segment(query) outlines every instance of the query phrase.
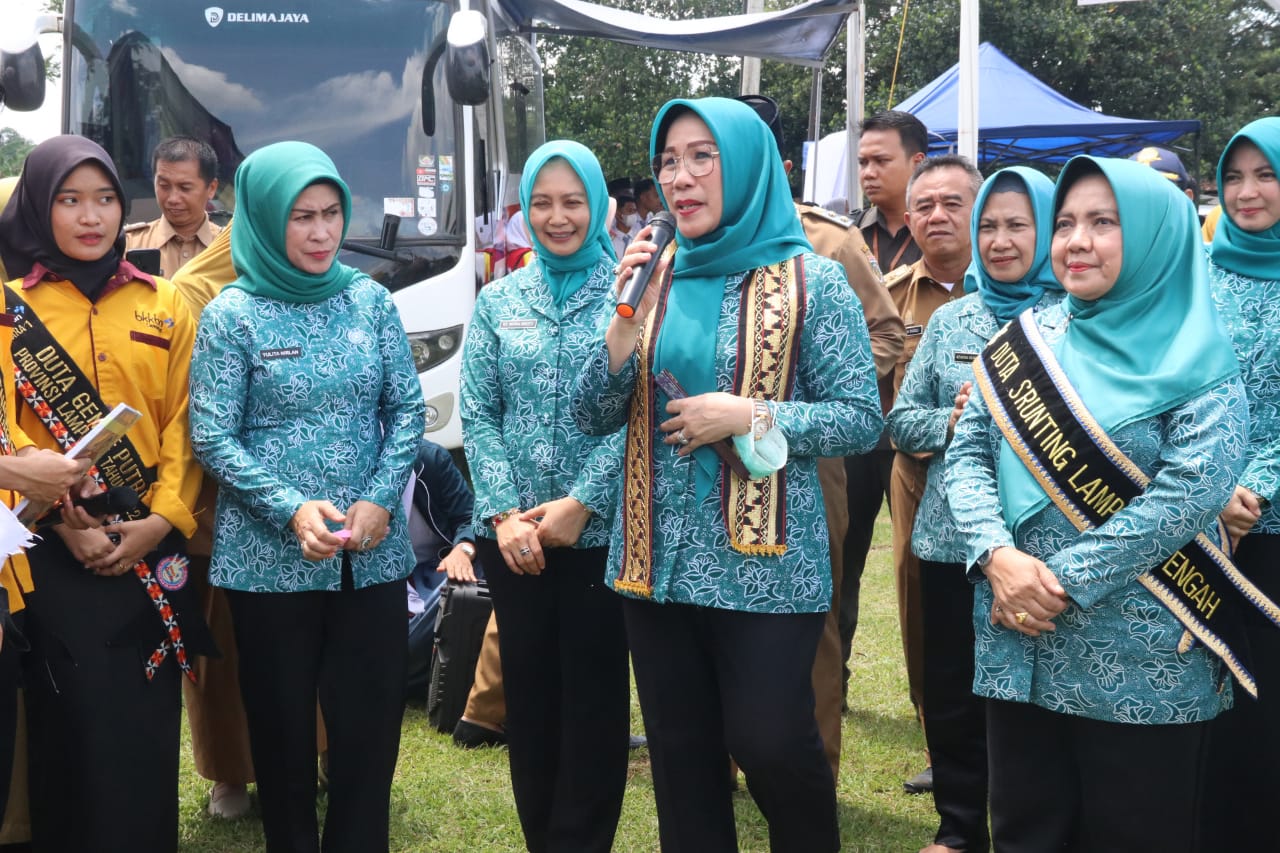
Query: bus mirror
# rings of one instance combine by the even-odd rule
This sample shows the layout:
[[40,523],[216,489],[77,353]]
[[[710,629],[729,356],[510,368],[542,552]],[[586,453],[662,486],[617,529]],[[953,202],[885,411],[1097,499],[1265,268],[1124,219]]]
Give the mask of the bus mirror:
[[490,80],[490,61],[487,42],[487,28],[484,16],[479,11],[469,10],[456,12],[451,18],[447,33],[446,78],[451,97],[459,104],[474,106],[484,103],[488,99]]
[[0,53],[0,103],[14,110],[26,112],[37,110],[43,105],[45,94],[45,64],[39,45],[35,44],[18,53]]

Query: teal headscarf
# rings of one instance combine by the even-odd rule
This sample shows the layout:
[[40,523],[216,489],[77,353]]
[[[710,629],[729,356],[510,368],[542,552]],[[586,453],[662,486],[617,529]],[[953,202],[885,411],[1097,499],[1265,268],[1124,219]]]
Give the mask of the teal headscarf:
[[[654,353],[654,373],[668,369],[691,396],[716,390],[716,329],[727,276],[780,262],[812,249],[796,213],[784,167],[771,131],[750,106],[725,97],[670,101],[659,110],[652,128],[650,152],[654,158],[662,151],[670,124],[682,114],[692,112],[707,125],[720,153],[712,173],[697,180],[705,185],[718,181],[722,191],[721,223],[710,233],[691,240],[677,232],[673,279]],[[709,494],[721,464],[710,446],[695,450],[697,495],[700,499]]]
[[[1223,268],[1240,275],[1263,280],[1280,280],[1280,222],[1261,232],[1246,231],[1233,222],[1225,208],[1216,228],[1210,251],[1213,261]],[[1217,179],[1220,190],[1225,187],[1224,174],[1229,155],[1240,140],[1248,140],[1258,148],[1274,169],[1280,169],[1280,117],[1273,116],[1255,120],[1236,133],[1226,147],[1218,165]]]
[[[1039,172],[1026,167],[1011,167],[996,172],[982,185],[974,205],[971,226],[972,261],[966,273],[964,285],[966,292],[979,292],[983,302],[1001,323],[1007,323],[1040,301],[1046,291],[1062,291],[1062,286],[1054,276],[1049,253],[1052,231],[1054,185],[1051,180]],[[1036,238],[1033,260],[1026,274],[1018,282],[1006,283],[992,278],[986,270],[979,253],[979,229],[981,214],[996,185],[1011,179],[1020,182],[1024,187],[1032,208]]]
[[531,195],[538,174],[549,161],[559,158],[565,161],[575,172],[585,188],[590,216],[588,232],[581,246],[571,255],[556,255],[544,246],[533,228],[527,229],[536,251],[536,262],[556,304],[560,306],[587,281],[587,271],[604,256],[616,261],[616,253],[608,234],[608,190],[602,170],[595,155],[585,146],[571,140],[555,140],[543,144],[532,153],[526,162],[519,189],[520,202],[528,224]]
[[351,216],[351,194],[330,158],[317,147],[303,142],[287,141],[269,145],[252,153],[240,164],[235,177],[236,201],[235,225],[231,239],[232,259],[238,278],[229,285],[259,296],[292,303],[314,303],[324,301],[347,287],[361,271],[334,261],[326,273],[313,274],[302,271],[288,261],[285,246],[285,234],[293,204],[306,188],[318,182],[330,183],[338,189],[343,215],[342,238],[346,236]]
[[[1221,327],[1209,290],[1207,268],[1196,211],[1185,195],[1171,182],[1144,164],[1123,160],[1078,156],[1069,162],[1058,179],[1054,200],[1055,217],[1068,189],[1080,177],[1101,171],[1115,193],[1122,235],[1123,256],[1118,277],[1110,292],[1092,302],[1068,295],[1065,306],[1072,315],[1064,335],[1054,347],[1055,354],[1086,407],[1106,432],[1179,406],[1239,373],[1231,341]],[[999,465],[1000,493],[1006,521],[1014,528],[1049,500],[1046,494],[1006,443],[1001,450]]]

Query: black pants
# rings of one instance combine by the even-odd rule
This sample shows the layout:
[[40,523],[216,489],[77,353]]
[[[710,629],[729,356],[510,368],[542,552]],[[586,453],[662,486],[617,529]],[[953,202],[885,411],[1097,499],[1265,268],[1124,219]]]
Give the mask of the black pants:
[[[403,580],[353,590],[349,559],[344,559],[341,591],[262,593],[227,590],[239,655],[239,680],[245,708],[268,853],[375,853],[388,850],[390,793],[399,747],[406,675],[406,594]],[[328,805],[322,843],[317,828],[316,702],[318,697],[328,736]]]
[[[1253,700],[1242,690],[1235,687],[1235,707],[1211,722],[1203,843],[1205,853],[1223,850],[1264,850],[1276,847],[1275,809],[1280,802],[1280,630],[1255,613],[1243,614],[1250,655],[1250,668],[1258,683],[1258,700]],[[1233,561],[1272,601],[1280,601],[1280,535],[1248,534],[1241,542]]]
[[924,635],[924,713],[928,723],[925,732],[932,763],[934,780],[933,799],[940,821],[934,843],[971,853],[988,851],[990,842],[987,824],[987,751],[985,700],[973,694],[974,663],[973,590],[962,565],[920,561]]
[[486,571],[496,615],[507,711],[506,726],[513,794],[529,852],[608,853],[612,848],[626,783],[630,696],[626,641],[618,597],[603,582],[608,549],[549,548],[546,552],[546,569],[539,575],[515,575],[506,565],[495,541],[481,536],[476,543]]
[[24,612],[20,611],[8,616],[5,621],[3,643],[0,647],[0,825],[3,821],[10,791],[10,784],[13,770],[18,702],[18,691],[21,681],[21,654],[27,643],[24,632],[25,620]]
[[860,585],[873,536],[875,522],[884,503],[888,499],[893,462],[895,451],[891,448],[873,450],[865,454],[845,458],[847,481],[849,523],[843,550],[843,573],[839,606],[839,622],[843,659],[846,663],[844,673],[846,685],[850,674],[847,662],[850,657],[857,627],[860,601]]
[[747,786],[768,823],[771,849],[775,853],[825,853],[839,849],[835,786],[815,721],[811,670],[826,614],[758,614],[625,599],[623,605],[649,747],[663,853],[732,853],[737,850],[736,826],[726,771],[730,754],[745,773]]
[[145,679],[144,663],[152,650],[120,638],[131,613],[147,620],[150,609],[157,641],[164,631],[140,581],[131,573],[109,578],[93,575],[74,559],[56,534],[48,533],[40,545],[28,552],[36,591],[27,598],[26,631],[32,650],[24,659],[33,850],[48,853],[87,851],[102,853],[166,853],[177,850],[180,699],[180,671],[172,654],[159,668],[152,682]]
[[[1029,704],[989,700],[987,711],[991,801],[992,835],[996,853],[1045,853],[1052,850],[1079,853],[1134,853],[1140,851],[1187,853],[1194,850],[1199,821],[1202,768],[1207,723],[1146,726],[1097,721],[1049,711]],[[1220,847],[1222,853],[1234,848]]]

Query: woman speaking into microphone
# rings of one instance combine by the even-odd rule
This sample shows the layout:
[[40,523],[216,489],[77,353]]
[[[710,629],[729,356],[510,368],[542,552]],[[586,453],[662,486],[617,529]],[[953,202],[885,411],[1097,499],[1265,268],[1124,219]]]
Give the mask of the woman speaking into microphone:
[[[817,457],[861,453],[874,445],[882,425],[866,324],[840,266],[813,253],[800,225],[771,132],[750,107],[731,99],[672,100],[659,111],[650,137],[654,176],[677,223],[675,260],[659,262],[632,317],[615,314],[590,351],[574,394],[574,415],[583,431],[604,435],[626,425],[620,511],[613,524],[606,579],[621,596],[651,756],[662,846],[667,850],[735,851],[738,844],[726,771],[731,754],[746,774],[747,786],[767,819],[773,850],[833,851],[839,846],[834,782],[814,719],[811,667],[831,595],[827,532],[816,472]],[[658,249],[644,230],[619,263],[619,286]]]

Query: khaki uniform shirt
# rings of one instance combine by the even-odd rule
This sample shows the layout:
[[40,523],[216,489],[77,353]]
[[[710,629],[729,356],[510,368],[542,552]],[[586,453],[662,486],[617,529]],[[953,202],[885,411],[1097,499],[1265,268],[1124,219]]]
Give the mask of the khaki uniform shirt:
[[842,264],[849,282],[861,302],[869,333],[878,379],[891,374],[903,350],[905,333],[903,323],[884,283],[878,266],[868,247],[851,219],[812,204],[796,204],[806,236],[817,254],[830,258]]
[[221,229],[210,221],[207,214],[205,220],[192,238],[185,240],[177,234],[163,216],[150,222],[130,225],[125,228],[126,242],[126,251],[137,249],[159,249],[161,253],[161,276],[173,277],[181,267],[209,246]]
[[[965,296],[963,281],[957,281],[949,291],[927,273],[922,259],[907,267],[900,267],[886,276],[885,282],[905,326],[905,344],[892,377],[891,399],[895,398],[905,376],[906,369],[915,352],[933,312],[942,305]],[[882,380],[882,396],[886,386]]]

